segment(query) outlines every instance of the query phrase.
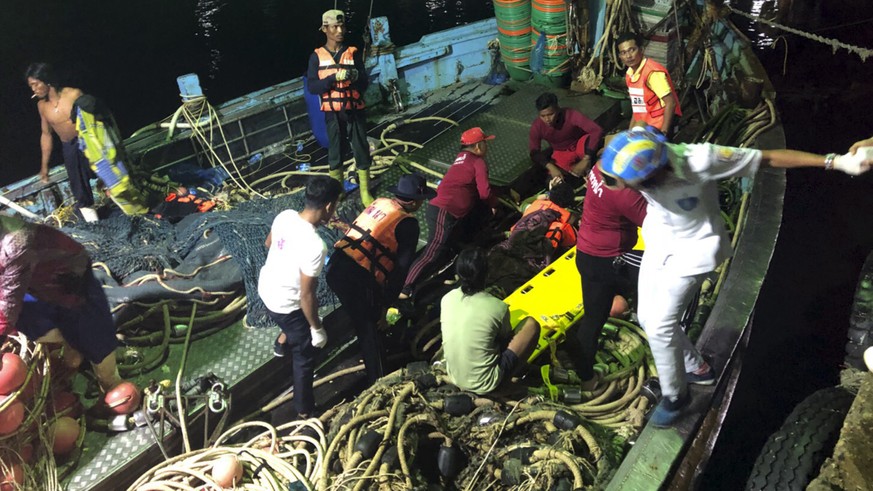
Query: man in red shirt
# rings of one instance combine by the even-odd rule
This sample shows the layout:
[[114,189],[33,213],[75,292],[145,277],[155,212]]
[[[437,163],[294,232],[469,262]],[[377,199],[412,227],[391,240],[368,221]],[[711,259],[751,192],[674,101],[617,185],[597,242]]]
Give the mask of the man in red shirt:
[[631,251],[638,238],[638,227],[642,226],[647,210],[647,202],[639,192],[630,188],[616,189],[614,180],[605,180],[597,165],[593,166],[588,175],[588,186],[577,236],[576,264],[582,281],[584,316],[572,335],[568,335],[567,344],[578,374],[583,381],[583,387],[587,390],[592,390],[599,380],[593,369],[599,334],[608,317],[615,295],[620,294],[626,296],[635,291],[641,256]]
[[[530,157],[533,162],[545,168],[549,175],[549,179],[558,178],[563,179],[567,174],[577,177],[582,177],[589,167],[593,157],[601,143],[603,131],[599,125],[575,109],[559,107],[557,95],[546,92],[537,98],[536,103],[538,118],[533,121],[529,134],[529,143]],[[550,146],[542,149],[542,140],[546,141]]]
[[102,286],[92,272],[90,259],[83,246],[67,235],[49,226],[25,222],[16,217],[0,214],[0,346],[8,333],[23,332],[29,339],[39,342],[64,344],[64,365],[76,369],[83,358],[91,363],[101,390],[108,392],[123,382],[116,368],[115,350],[118,344],[115,324]]
[[493,214],[497,201],[489,182],[487,165],[484,159],[487,153],[487,142],[494,139],[495,135],[486,135],[480,127],[474,127],[464,132],[461,137],[461,151],[443,178],[437,189],[437,196],[429,202],[426,214],[429,230],[428,243],[423,252],[411,266],[399,296],[401,300],[407,299],[413,295],[416,280],[433,272],[433,268],[439,264],[449,249],[451,243],[457,239],[453,233],[459,225],[468,230],[473,230]]

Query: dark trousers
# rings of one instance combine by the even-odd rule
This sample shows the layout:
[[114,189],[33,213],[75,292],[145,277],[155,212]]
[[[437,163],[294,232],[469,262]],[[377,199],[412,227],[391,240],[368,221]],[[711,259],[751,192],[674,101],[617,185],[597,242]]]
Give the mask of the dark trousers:
[[415,282],[421,277],[426,277],[433,272],[436,268],[445,258],[449,251],[450,238],[454,235],[453,233],[460,220],[442,208],[428,204],[426,212],[426,218],[429,230],[428,242],[420,256],[413,262],[407,275],[402,292],[408,295],[413,294]]
[[332,256],[326,272],[326,280],[331,289],[335,292],[355,328],[362,353],[368,381],[370,385],[384,375],[384,362],[381,341],[377,326],[383,307],[382,288],[375,280],[374,276],[341,251],[337,251]]
[[309,323],[301,308],[286,314],[279,314],[268,310],[268,314],[279,326],[286,337],[285,344],[290,348],[293,373],[294,406],[298,415],[305,415],[312,416],[315,405],[313,391],[313,382],[314,370],[319,350],[312,345]]
[[71,190],[75,199],[78,207],[90,207],[94,205],[94,200],[92,190],[90,183],[90,179],[96,177],[92,171],[89,162],[79,149],[78,140],[76,139],[67,142],[62,142],[62,152],[65,166]]
[[329,169],[333,170],[342,168],[343,157],[347,152],[350,143],[356,166],[358,170],[366,170],[370,168],[371,162],[366,127],[366,117],[363,110],[352,110],[350,111],[325,111],[326,128],[329,141],[328,152]]
[[603,326],[608,319],[614,296],[620,294],[627,296],[635,291],[640,268],[624,263],[620,265],[615,264],[615,257],[597,257],[583,253],[576,249],[576,264],[581,278],[582,286],[584,315],[580,321],[567,336],[567,344],[578,374],[584,381],[593,377],[593,367],[598,346],[598,339]]
[[115,350],[118,345],[116,334],[116,328],[106,296],[100,283],[89,268],[82,279],[81,289],[82,303],[79,307],[68,308],[42,301],[26,293],[17,327],[18,330],[34,340],[44,335],[52,329],[57,328],[67,343],[81,353],[86,360],[95,364],[100,362]]

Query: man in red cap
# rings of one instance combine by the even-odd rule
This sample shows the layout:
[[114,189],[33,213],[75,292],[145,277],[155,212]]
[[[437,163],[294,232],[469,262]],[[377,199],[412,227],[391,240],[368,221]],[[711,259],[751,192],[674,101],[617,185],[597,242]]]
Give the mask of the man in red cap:
[[401,300],[410,298],[414,292],[414,286],[419,277],[432,273],[435,266],[439,265],[450,248],[450,243],[457,239],[453,233],[458,225],[462,224],[462,230],[475,230],[486,219],[493,214],[497,201],[489,182],[487,165],[484,159],[487,153],[488,146],[487,142],[494,139],[495,135],[486,135],[480,127],[474,127],[461,134],[461,151],[437,188],[437,196],[429,202],[426,214],[429,230],[429,241],[423,252],[410,268],[399,297]]

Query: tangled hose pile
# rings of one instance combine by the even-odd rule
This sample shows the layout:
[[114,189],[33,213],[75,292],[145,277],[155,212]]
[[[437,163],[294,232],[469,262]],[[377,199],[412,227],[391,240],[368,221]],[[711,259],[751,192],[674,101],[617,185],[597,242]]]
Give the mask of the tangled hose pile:
[[[315,419],[297,421],[275,428],[268,424],[257,422],[242,423],[230,429],[219,437],[213,446],[184,454],[158,465],[139,478],[129,489],[143,491],[189,490],[202,489],[217,490],[226,489],[279,490],[296,489],[313,490],[312,480],[321,472],[324,464],[325,437],[320,420]],[[261,427],[265,430],[242,443],[229,443],[231,439],[249,429]]]
[[[31,343],[22,333],[9,337],[2,350],[3,363],[0,369],[0,425],[0,489],[37,489],[51,491],[60,489],[59,481],[77,462],[84,436],[84,416],[79,415],[81,407],[76,396],[69,392],[58,352],[50,353],[49,345]],[[62,457],[64,463],[59,470],[54,457]],[[60,373],[52,378],[52,369]]]
[[625,442],[641,430],[645,412],[653,400],[643,392],[644,381],[652,375],[651,358],[639,327],[613,318],[605,331],[598,362],[606,374],[601,385],[591,393],[582,392],[574,373],[546,365],[542,371],[545,385],[483,396],[463,392],[451,383],[438,363],[434,369],[411,366],[387,376],[360,394],[356,399],[331,409],[321,417],[329,431],[324,466],[316,482],[318,490],[347,489],[419,489],[438,481],[445,487],[463,489],[551,488],[563,482],[575,489],[595,487],[604,483],[620,458]]

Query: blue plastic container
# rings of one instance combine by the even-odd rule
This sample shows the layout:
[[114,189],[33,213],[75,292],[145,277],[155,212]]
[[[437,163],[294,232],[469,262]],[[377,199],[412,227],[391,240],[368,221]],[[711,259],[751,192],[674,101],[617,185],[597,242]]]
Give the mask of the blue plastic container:
[[177,82],[182,99],[185,100],[203,96],[203,92],[200,84],[198,75],[194,73],[190,73],[177,77]]
[[314,136],[321,147],[327,148],[329,144],[326,128],[325,116],[321,109],[321,100],[319,95],[311,94],[308,89],[308,78],[305,74],[303,77],[304,91],[304,96],[307,108],[311,129]]

